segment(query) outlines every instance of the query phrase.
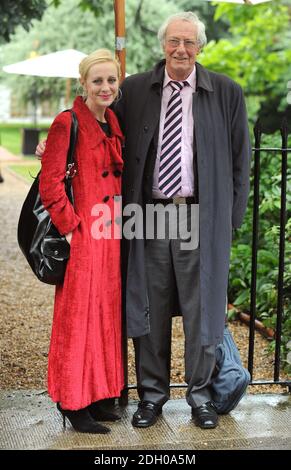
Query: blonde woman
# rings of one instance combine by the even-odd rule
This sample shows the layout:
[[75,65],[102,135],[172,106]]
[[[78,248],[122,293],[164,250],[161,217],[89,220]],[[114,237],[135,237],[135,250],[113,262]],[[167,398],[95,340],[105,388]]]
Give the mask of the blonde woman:
[[[62,113],[57,116],[50,129],[42,162],[40,182],[40,192],[43,203],[60,233],[65,235],[70,247],[70,256],[63,285],[56,287],[54,314],[48,364],[48,392],[64,419],[68,418],[76,432],[106,433],[111,430],[97,421],[115,421],[120,417],[102,408],[101,400],[120,396],[123,385],[123,371],[121,343],[121,291],[120,268],[120,240],[113,237],[106,238],[94,237],[91,232],[97,216],[91,215],[94,204],[106,204],[113,213],[114,197],[120,194],[122,168],[121,145],[123,137],[115,114],[109,107],[117,97],[119,88],[120,66],[108,50],[100,49],[87,56],[80,64],[80,82],[83,88],[83,95],[76,98],[72,108],[76,114],[78,122],[78,135],[75,156],[77,173],[73,179],[74,207],[65,193],[64,182],[67,152],[69,146],[71,119],[70,113]],[[109,219],[104,224],[108,230],[113,221]]]

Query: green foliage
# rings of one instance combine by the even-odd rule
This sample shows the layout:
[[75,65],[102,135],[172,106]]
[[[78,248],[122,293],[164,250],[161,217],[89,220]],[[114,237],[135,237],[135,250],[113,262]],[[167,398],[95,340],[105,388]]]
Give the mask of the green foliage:
[[113,1],[112,0],[108,1],[100,0],[80,0],[79,5],[79,6],[83,11],[88,10],[92,11],[96,17],[97,17],[103,13],[107,10],[108,12],[108,7],[112,9],[113,5]]
[[[259,212],[260,216],[259,225],[257,284],[257,292],[256,303],[257,317],[268,327],[276,329],[277,312],[277,293],[279,246],[280,201],[281,195],[280,184],[281,160],[280,155],[265,151],[261,156],[260,199]],[[250,300],[252,243],[252,211],[253,191],[250,195],[250,202],[244,222],[233,243],[231,260],[229,300],[242,311],[249,312]],[[286,362],[287,352],[286,346],[291,337],[291,239],[291,177],[289,173],[287,181],[287,212],[285,236],[285,260],[283,301],[284,311],[282,334],[282,357],[286,370],[290,369]],[[280,146],[281,137],[277,136],[264,136],[264,146]],[[253,186],[253,175],[250,182]]]
[[[106,47],[113,51],[115,47],[114,20],[113,1],[104,2],[102,15],[96,17],[94,13],[88,9],[80,12],[80,0],[67,0],[60,2],[58,9],[53,6],[48,7],[41,21],[35,23],[33,28],[26,34],[21,27],[17,31],[12,42],[3,47],[0,51],[0,71],[1,66],[27,59],[33,54],[39,55],[64,49],[73,48],[88,54],[99,47]],[[136,0],[126,0],[127,33],[127,73],[133,73],[151,68],[156,60],[160,59],[162,54],[156,36],[158,28],[165,17],[177,11],[174,1],[161,0],[157,5],[156,0],[147,0],[147,2],[136,2]],[[11,75],[1,72],[0,77],[12,86],[14,95],[20,106],[33,98],[39,101],[50,101],[55,112],[59,111],[58,105],[61,97],[65,95],[66,80],[57,78],[47,78]],[[72,99],[76,94],[78,85],[76,80],[72,87]],[[82,2],[84,8],[86,2]]]
[[[35,22],[34,26],[27,34],[21,27],[17,30],[13,41],[2,48],[0,59],[3,65],[24,60],[34,55],[40,55],[64,49],[73,48],[87,53],[101,46],[111,48],[114,43],[114,19],[113,14],[102,18],[102,27],[91,11],[81,12],[82,20],[80,22],[80,12],[78,8],[79,0],[69,0],[60,4],[59,9],[52,6],[48,7],[41,21]],[[59,78],[48,78],[2,74],[2,78],[12,87],[14,98],[20,106],[30,101],[49,101],[56,114],[59,110],[59,104],[61,97],[65,96],[66,80]],[[73,81],[72,88],[72,94],[76,95],[77,81]]]
[[262,104],[272,101],[275,97],[279,97],[278,102],[278,111],[286,108],[287,83],[290,78],[291,71],[290,66],[291,61],[290,38],[290,14],[287,7],[277,0],[249,8],[244,5],[221,3],[216,7],[215,18],[228,20],[230,37],[226,38],[221,38],[218,42],[210,41],[201,56],[201,62],[208,68],[228,75],[243,86],[246,96],[250,120],[254,123]]
[[192,1],[194,0],[179,0],[178,5],[180,11],[192,11],[196,13],[206,26],[206,33],[208,41],[213,40],[220,40],[218,39],[229,37],[229,23],[228,18],[224,17],[217,19],[215,17],[216,6],[214,6],[212,2],[201,0]]
[[16,2],[13,0],[1,0],[0,7],[0,42],[8,42],[11,38],[11,36],[14,32],[16,27],[20,25],[27,31],[28,31],[32,24],[32,20],[41,18],[47,6],[46,0],[19,0]]
[[[79,0],[78,7],[82,10],[84,11],[89,10],[97,17],[103,14],[110,9],[112,10],[113,6],[113,0]],[[62,2],[62,0],[52,0],[53,6],[58,7]]]
[[126,5],[127,31],[126,43],[127,51],[127,70],[129,74],[135,73],[152,69],[154,63],[161,59],[163,54],[157,38],[157,33],[160,26],[164,19],[171,14],[176,13],[178,9],[174,1],[161,1],[157,2],[154,0],[140,1],[137,9],[137,2],[133,0],[127,0]]

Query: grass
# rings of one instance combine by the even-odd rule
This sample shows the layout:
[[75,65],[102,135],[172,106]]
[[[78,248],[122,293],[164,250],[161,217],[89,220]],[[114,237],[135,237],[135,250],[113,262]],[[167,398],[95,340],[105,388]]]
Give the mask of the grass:
[[[28,124],[30,125],[24,124],[0,124],[0,145],[4,147],[12,153],[12,154],[17,155],[21,154],[23,135],[23,128],[34,128],[33,124]],[[40,140],[44,139],[47,135],[47,131],[48,125],[40,125],[36,127],[42,130],[39,136]]]
[[34,178],[37,174],[40,169],[41,163],[40,165],[40,161],[36,160],[28,159],[30,160],[24,159],[26,160],[22,163],[16,164],[10,164],[8,168],[17,174],[23,177],[27,182],[32,183]]

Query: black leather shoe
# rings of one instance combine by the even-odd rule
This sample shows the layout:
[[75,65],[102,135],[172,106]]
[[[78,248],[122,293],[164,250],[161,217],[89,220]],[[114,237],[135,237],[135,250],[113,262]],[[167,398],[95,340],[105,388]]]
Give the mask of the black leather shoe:
[[148,402],[142,401],[144,402],[140,402],[138,406],[138,410],[134,413],[132,420],[132,425],[135,427],[139,427],[144,428],[149,427],[155,424],[159,415],[161,414],[162,410],[161,406],[158,405],[150,402]]
[[196,408],[192,408],[192,415],[194,419],[196,425],[203,429],[207,429],[214,428],[217,426],[218,422],[218,416],[211,402],[208,402]]

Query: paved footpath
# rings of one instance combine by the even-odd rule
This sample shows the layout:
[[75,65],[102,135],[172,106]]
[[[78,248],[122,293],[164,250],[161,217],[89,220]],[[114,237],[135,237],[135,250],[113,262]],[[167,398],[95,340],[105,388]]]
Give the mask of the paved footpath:
[[2,173],[5,182],[0,184],[0,317],[0,377],[0,388],[44,388],[46,379],[47,354],[49,343],[53,305],[54,287],[39,282],[33,274],[20,249],[17,242],[17,228],[20,211],[30,185],[20,177],[9,171],[8,167],[2,164]]
[[1,146],[0,147],[0,162],[6,162],[17,161],[21,160],[21,157],[19,156],[17,156],[11,153],[5,148]]
[[144,429],[134,428],[130,421],[137,404],[131,401],[128,406],[121,411],[122,417],[121,421],[114,423],[108,423],[112,433],[104,435],[82,434],[73,431],[71,427],[67,422],[67,430],[63,430],[61,417],[47,395],[45,391],[36,390],[0,391],[1,406],[0,417],[0,425],[3,430],[0,439],[0,449],[11,449],[100,450],[251,450],[291,450],[291,395],[248,395],[244,397],[236,409],[229,414],[221,417],[217,429],[203,430],[195,426],[191,418],[190,408],[184,399],[172,400],[165,405],[162,414],[155,425],[150,428]]

